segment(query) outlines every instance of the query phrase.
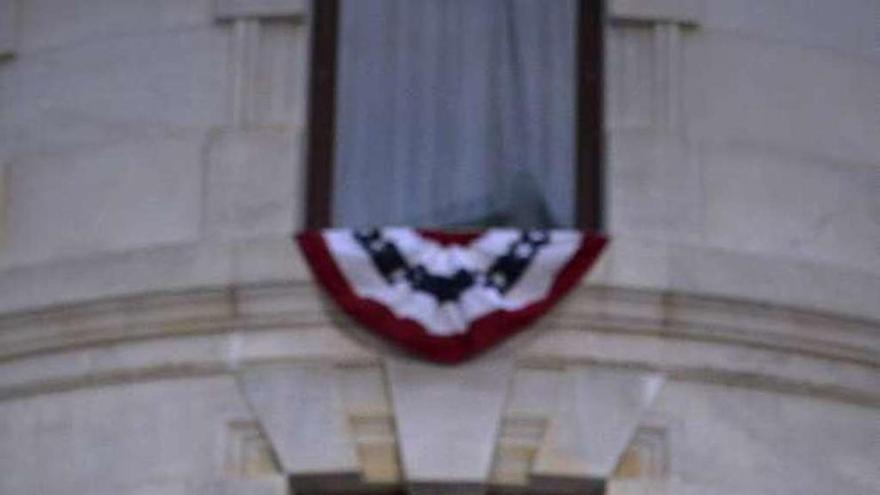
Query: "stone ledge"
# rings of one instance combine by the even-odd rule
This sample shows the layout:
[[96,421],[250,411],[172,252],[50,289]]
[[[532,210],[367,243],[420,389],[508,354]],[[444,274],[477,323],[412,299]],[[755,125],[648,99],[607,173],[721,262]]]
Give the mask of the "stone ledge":
[[[273,362],[331,362],[346,366],[378,362],[375,339],[357,330],[309,284],[269,284],[220,290],[206,290],[135,297],[7,315],[0,320],[0,397],[16,397],[85,386],[197,374],[232,373],[252,365]],[[675,379],[706,380],[829,395],[863,402],[880,401],[880,324],[778,307],[654,292],[594,287],[580,290],[537,328],[514,339],[489,354],[508,355],[528,366],[557,367],[572,363],[592,363],[664,373]]]
[[[0,360],[59,351],[72,347],[97,346],[150,339],[277,329],[316,330],[333,328],[348,332],[352,323],[309,282],[278,282],[233,286],[223,289],[202,289],[154,293],[10,313],[0,317]],[[750,302],[675,293],[594,285],[579,289],[537,325],[549,331],[587,331],[614,335],[684,340],[811,356],[880,367],[880,323],[846,316]]]
[[[663,342],[658,339],[618,339],[584,332],[577,335],[567,333],[549,334],[537,340],[517,358],[518,366],[532,369],[561,370],[573,366],[586,366],[657,373],[671,381],[714,384],[823,398],[875,407],[880,406],[880,370],[858,366],[842,367],[837,363],[809,358],[795,360],[770,353],[717,348],[714,352],[698,345]],[[311,363],[345,367],[349,366],[380,365],[379,357],[358,349],[324,331],[314,337],[324,342],[324,353],[290,352],[270,357],[254,355],[234,366],[217,350],[234,344],[235,339],[228,336],[215,336],[194,342],[190,339],[178,339],[152,344],[151,357],[145,357],[137,348],[127,352],[95,351],[75,351],[32,359],[0,363],[0,401],[87,388],[194,377],[238,374],[240,370],[267,364],[286,363],[303,365]],[[509,346],[496,354],[511,354],[523,343]],[[348,357],[343,357],[340,347],[349,347]],[[276,334],[274,340],[284,339]],[[188,362],[193,357],[199,362]]]

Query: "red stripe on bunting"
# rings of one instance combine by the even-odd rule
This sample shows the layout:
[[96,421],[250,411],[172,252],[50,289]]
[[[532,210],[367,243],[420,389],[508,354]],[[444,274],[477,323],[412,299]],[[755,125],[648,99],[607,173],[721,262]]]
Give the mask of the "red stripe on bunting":
[[420,229],[416,231],[423,237],[434,241],[444,246],[453,245],[468,245],[482,235],[483,231],[466,231],[452,232],[427,229]]

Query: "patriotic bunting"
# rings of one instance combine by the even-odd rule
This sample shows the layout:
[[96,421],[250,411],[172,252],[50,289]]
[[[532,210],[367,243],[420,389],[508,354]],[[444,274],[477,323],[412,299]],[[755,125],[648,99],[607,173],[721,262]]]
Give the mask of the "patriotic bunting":
[[574,287],[600,254],[606,242],[603,237],[575,231],[543,230],[490,229],[477,233],[449,233],[396,227],[364,229],[332,229],[304,232],[296,238],[316,279],[341,308],[371,331],[409,351],[436,362],[455,363],[473,356],[517,332],[547,311]]

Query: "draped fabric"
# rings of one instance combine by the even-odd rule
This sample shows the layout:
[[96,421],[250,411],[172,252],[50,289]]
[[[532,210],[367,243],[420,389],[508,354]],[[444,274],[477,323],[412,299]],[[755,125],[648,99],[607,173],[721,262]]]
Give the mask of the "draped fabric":
[[479,233],[454,234],[397,227],[393,228],[333,229],[301,233],[297,239],[316,280],[339,306],[368,329],[408,351],[437,362],[454,363],[468,358],[514,334],[547,311],[574,287],[600,254],[606,242],[602,237],[575,231],[545,230],[490,229]]
[[574,225],[574,61],[575,0],[343,0],[341,4],[338,93],[337,138],[333,200],[334,224],[349,226],[388,225],[461,226],[465,225],[566,226]]

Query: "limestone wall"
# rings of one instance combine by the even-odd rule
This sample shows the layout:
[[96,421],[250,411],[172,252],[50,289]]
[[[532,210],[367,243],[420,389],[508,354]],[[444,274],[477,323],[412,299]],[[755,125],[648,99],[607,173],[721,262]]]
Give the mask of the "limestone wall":
[[409,488],[410,493],[483,492],[488,488],[559,494],[582,493],[608,479],[608,494],[736,494],[768,491],[780,495],[824,494],[833,489],[856,495],[875,494],[880,486],[876,465],[880,419],[880,326],[818,314],[694,297],[659,295],[652,291],[592,289],[578,291],[537,328],[464,366],[441,367],[415,362],[367,337],[324,301],[311,283],[291,284],[132,297],[0,317],[0,493],[191,494],[286,494],[321,493]]
[[1,31],[9,43],[0,65],[0,167],[3,183],[0,308],[9,309],[132,293],[228,283],[250,277],[266,279],[265,273],[251,275],[238,254],[242,249],[274,277],[288,275],[292,257],[288,237],[302,222],[302,147],[308,55],[308,32],[305,2],[119,1],[3,0]]
[[878,195],[880,188],[880,115],[877,89],[880,85],[879,6],[872,1],[734,1],[722,0],[639,2],[611,2],[612,23],[608,35],[609,215],[610,231],[627,241],[617,248],[621,264],[612,278],[623,282],[832,309],[877,316],[880,266],[880,221]]
[[584,494],[605,480],[608,494],[872,494],[880,492],[875,459],[880,458],[880,261],[880,53],[877,46],[880,7],[874,0],[609,0],[607,43],[607,221],[614,242],[584,286],[536,328],[461,369],[418,364],[366,337],[318,294],[288,236],[302,225],[309,3],[302,0],[0,0],[0,494],[273,494],[409,489],[412,493],[498,489]]
[[[293,268],[286,237],[302,225],[304,116],[308,60],[308,3],[300,0],[249,2],[195,0],[183,2],[4,0],[0,3],[0,165],[3,186],[0,246],[0,308],[14,309],[128,293],[307,276]],[[878,133],[877,87],[880,82],[875,1],[820,2],[680,0],[609,2],[607,43],[608,223],[614,242],[601,283],[726,296],[880,317],[875,295],[880,291]]]

